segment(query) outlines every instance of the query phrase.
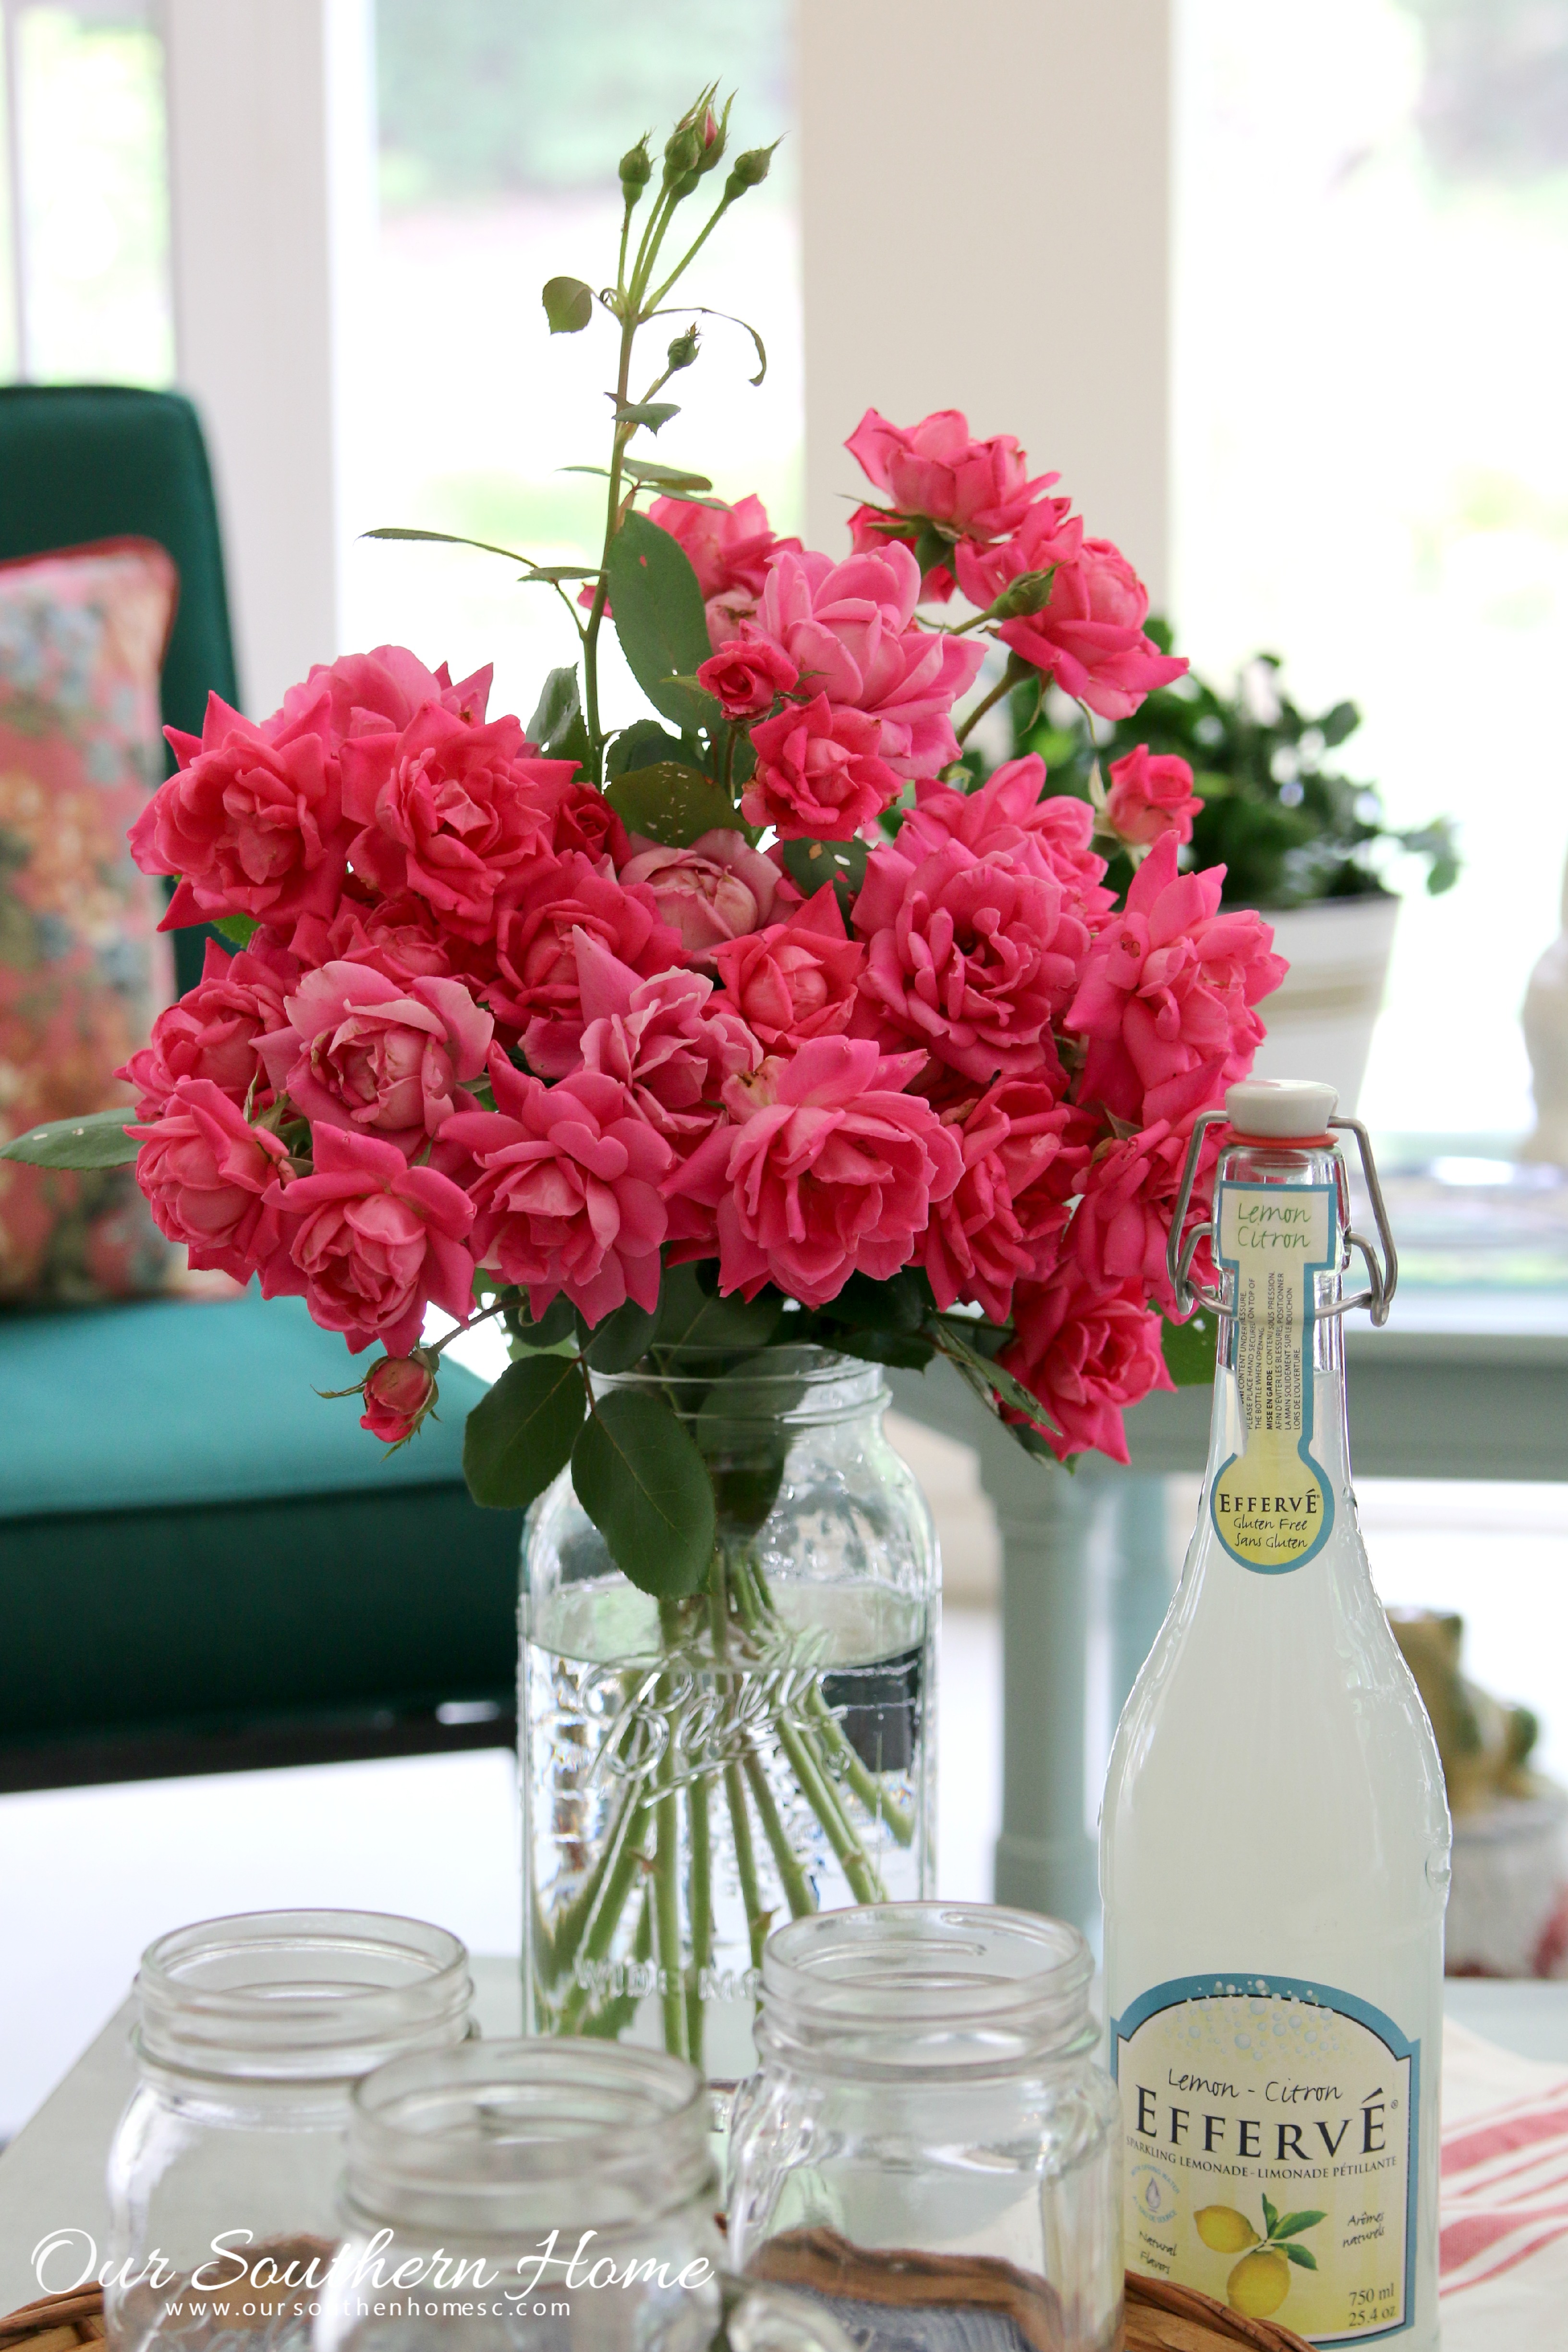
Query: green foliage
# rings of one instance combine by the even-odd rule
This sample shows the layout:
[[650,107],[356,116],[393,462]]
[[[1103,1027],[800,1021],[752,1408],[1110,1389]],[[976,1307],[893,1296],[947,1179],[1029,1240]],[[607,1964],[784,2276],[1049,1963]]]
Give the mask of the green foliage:
[[682,764],[665,761],[613,777],[605,795],[630,830],[671,847],[687,847],[715,827],[744,831],[743,822],[721,786],[704,775]]
[[707,1575],[714,1544],[716,1517],[713,1484],[693,1440],[668,1403],[652,1393],[623,1390],[600,1399],[572,1451],[573,1482],[577,1497],[604,1537],[617,1567],[641,1590],[662,1599],[677,1599],[699,1590]]
[[[1156,754],[1176,754],[1189,761],[1204,806],[1194,820],[1192,857],[1197,866],[1225,864],[1224,904],[1279,909],[1377,892],[1384,887],[1374,853],[1384,844],[1427,860],[1427,890],[1436,895],[1452,887],[1459,868],[1452,829],[1447,819],[1404,833],[1386,826],[1375,788],[1343,776],[1332,756],[1361,724],[1357,708],[1345,700],[1315,718],[1301,711],[1280,687],[1279,656],[1258,656],[1226,695],[1189,674],[1148,697],[1132,718],[1119,722],[1098,748],[1102,772],[1142,742]],[[1039,751],[1047,765],[1049,789],[1088,798],[1093,757],[1086,724],[1074,708],[1069,720],[1039,710],[1037,688],[1030,681],[1011,697],[1016,751]],[[1131,877],[1127,860],[1118,856],[1108,878],[1119,889]],[[1172,640],[1166,625],[1151,620],[1150,632],[1165,649]]]
[[535,1353],[511,1364],[468,1416],[464,1444],[464,1475],[475,1502],[489,1507],[524,1507],[535,1499],[567,1464],[586,1408],[584,1376],[574,1358]]
[[1217,1328],[1215,1316],[1200,1307],[1183,1324],[1165,1318],[1163,1323],[1162,1347],[1167,1370],[1177,1386],[1212,1384],[1215,1373]]
[[236,914],[217,918],[212,926],[234,950],[242,950],[248,946],[257,930],[260,928],[258,919],[243,914]]
[[610,778],[665,762],[691,766],[692,755],[689,746],[668,733],[657,720],[638,720],[613,739],[606,756],[606,772]]
[[779,1292],[768,1286],[749,1302],[737,1295],[723,1298],[702,1279],[703,1269],[689,1263],[667,1268],[662,1278],[659,1307],[652,1346],[659,1352],[698,1348],[746,1353],[765,1346],[778,1334],[784,1302]]
[[108,1169],[135,1160],[141,1145],[125,1132],[126,1123],[136,1115],[124,1108],[101,1110],[33,1127],[0,1148],[0,1158],[49,1169],[88,1171]]
[[657,434],[663,425],[680,414],[679,405],[667,402],[646,402],[615,406],[613,414],[615,423],[629,423]]
[[579,1314],[577,1323],[584,1358],[595,1370],[610,1375],[629,1370],[641,1360],[650,1344],[657,1316],[628,1298],[591,1330]]
[[576,668],[572,665],[551,670],[528,728],[529,740],[539,744],[542,752],[552,758],[572,758],[584,763],[588,755],[586,730],[581,707]]
[[684,728],[695,723],[719,724],[718,702],[689,682],[710,651],[704,604],[694,570],[678,541],[640,514],[629,511],[610,543],[606,564],[609,594],[616,630],[635,678],[655,708]]
[[593,315],[593,290],[583,281],[569,276],[557,276],[547,281],[541,291],[551,333],[577,333],[586,328]]
[[863,840],[824,842],[801,837],[783,844],[784,861],[792,878],[809,897],[830,879],[835,885],[847,924],[864,880],[870,846]]

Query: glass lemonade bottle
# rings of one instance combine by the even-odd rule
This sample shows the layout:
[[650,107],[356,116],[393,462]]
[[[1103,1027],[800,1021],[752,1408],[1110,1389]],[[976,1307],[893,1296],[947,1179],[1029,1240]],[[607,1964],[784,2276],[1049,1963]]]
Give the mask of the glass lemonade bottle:
[[[1352,1306],[1385,1319],[1397,1268],[1364,1129],[1333,1114],[1331,1087],[1249,1079],[1194,1131],[1172,1236],[1172,1276],[1183,1307],[1195,1297],[1219,1314],[1211,1444],[1199,1517],[1173,1605],[1120,1720],[1104,1793],[1100,1863],[1110,2062],[1121,2099],[1123,2221],[1129,2268],[1202,2290],[1254,2319],[1272,2317],[1318,2346],[1398,2336],[1404,2352],[1436,2346],[1438,2093],[1442,2014],[1442,1936],[1451,1840],[1439,1759],[1424,1709],[1373,1591],[1351,1488],[1342,1316]],[[1350,1231],[1345,1168],[1331,1129],[1356,1133],[1384,1255]],[[1212,1219],[1177,1248],[1206,1126],[1224,1117],[1230,1125],[1218,1160]],[[1194,1293],[1186,1279],[1196,1244],[1206,1233],[1220,1276],[1217,1294]],[[1352,1244],[1367,1262],[1370,1290],[1341,1296]]]

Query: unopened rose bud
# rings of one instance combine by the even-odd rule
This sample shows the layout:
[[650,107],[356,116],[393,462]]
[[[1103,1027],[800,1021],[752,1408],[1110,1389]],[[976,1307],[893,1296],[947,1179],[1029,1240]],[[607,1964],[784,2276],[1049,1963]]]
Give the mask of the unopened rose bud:
[[762,184],[768,175],[775,142],[770,147],[744,152],[736,160],[727,179],[725,194],[732,200],[749,189]]
[[700,341],[698,331],[694,325],[669,343],[667,353],[668,368],[673,372],[687,368],[694,363],[699,352]]
[[664,182],[668,188],[696,172],[703,154],[700,133],[695,124],[687,124],[677,129],[665,146]]
[[652,164],[646,136],[622,156],[618,169],[622,187],[628,198],[637,195],[652,176]]
[[367,1374],[361,1391],[365,1409],[361,1418],[361,1426],[387,1444],[396,1445],[411,1438],[436,1404],[438,1394],[433,1360],[425,1349],[405,1358],[383,1357]]
[[1022,617],[1042,611],[1049,602],[1055,566],[1019,574],[987,610],[987,617],[1002,620]]

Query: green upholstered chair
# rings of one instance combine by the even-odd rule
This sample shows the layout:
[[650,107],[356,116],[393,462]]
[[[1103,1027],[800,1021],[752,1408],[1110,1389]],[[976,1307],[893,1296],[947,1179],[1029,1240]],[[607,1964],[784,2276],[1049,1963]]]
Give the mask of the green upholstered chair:
[[[455,1365],[443,1373],[441,1418],[391,1458],[359,1428],[355,1404],[317,1396],[352,1384],[366,1362],[312,1325],[298,1302],[246,1297],[225,1304],[165,1299],[109,1307],[0,1314],[0,1790],[428,1749],[505,1739],[514,1711],[517,1515],[479,1511],[461,1480],[461,1426],[480,1383]],[[209,688],[237,702],[219,530],[196,412],[183,396],[114,386],[0,388],[0,558],[135,533],[163,543],[180,570],[181,598],[162,684],[165,721],[198,733]],[[184,933],[181,986],[200,972],[200,935]]]

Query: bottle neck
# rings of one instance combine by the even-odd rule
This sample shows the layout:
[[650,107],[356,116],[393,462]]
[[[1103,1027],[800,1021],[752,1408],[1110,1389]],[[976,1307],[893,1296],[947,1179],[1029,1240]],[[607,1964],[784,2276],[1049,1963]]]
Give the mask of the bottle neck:
[[1350,1471],[1341,1296],[1347,1258],[1344,1163],[1333,1146],[1233,1144],[1221,1156],[1215,1181],[1212,1246],[1221,1301],[1205,1506],[1213,1531],[1225,1550],[1242,1566],[1274,1574],[1305,1564],[1326,1544],[1342,1507],[1349,1507]]

